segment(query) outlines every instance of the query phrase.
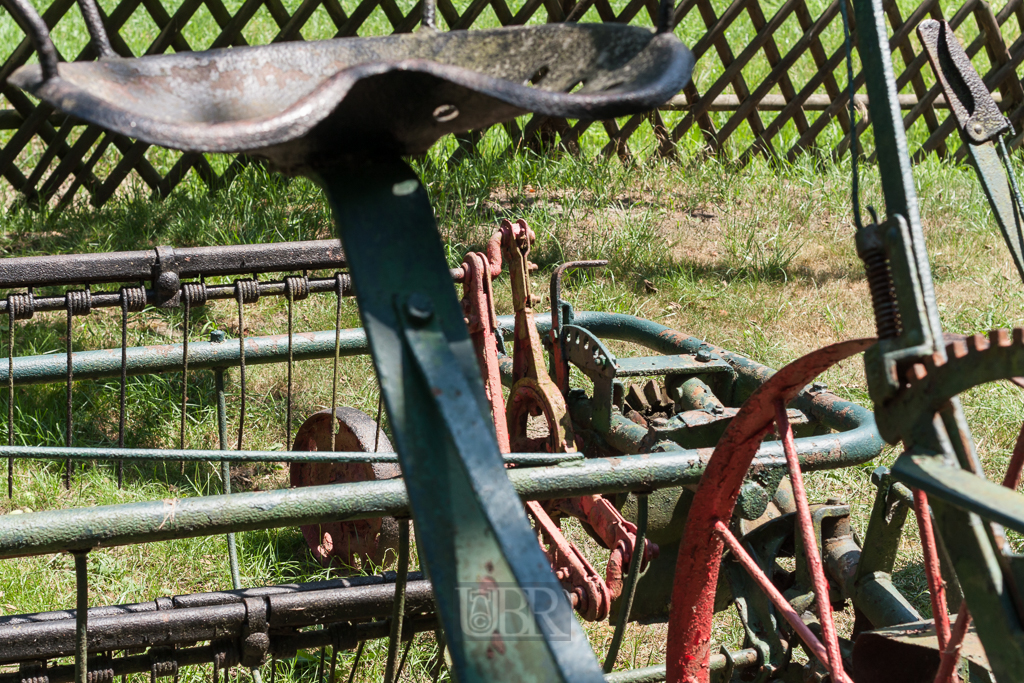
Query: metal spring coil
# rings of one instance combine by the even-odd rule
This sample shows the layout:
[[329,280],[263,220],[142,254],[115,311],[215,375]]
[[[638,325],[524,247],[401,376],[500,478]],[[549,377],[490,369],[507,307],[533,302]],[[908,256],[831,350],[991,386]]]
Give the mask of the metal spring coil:
[[91,310],[91,292],[87,289],[85,290],[77,290],[67,291],[65,294],[66,305],[72,316],[88,315]]
[[121,289],[121,294],[123,302],[126,306],[127,311],[132,312],[139,312],[145,309],[147,301],[146,289],[140,285],[135,287],[125,287]]
[[203,306],[207,303],[208,297],[206,285],[202,282],[196,283],[185,283],[182,287],[182,292],[183,296],[188,302],[191,307]]
[[890,267],[884,251],[880,249],[872,249],[862,254],[875,317],[877,336],[881,339],[891,339],[898,336],[901,328],[899,316],[899,312],[895,298]]
[[236,298],[240,298],[242,303],[249,304],[256,303],[260,297],[260,291],[259,282],[254,279],[235,280]]
[[31,293],[18,293],[8,295],[8,311],[14,320],[18,320],[31,319],[34,314],[34,295]]
[[309,279],[305,276],[288,276],[284,278],[285,286],[285,290],[289,298],[294,301],[306,299],[309,295]]

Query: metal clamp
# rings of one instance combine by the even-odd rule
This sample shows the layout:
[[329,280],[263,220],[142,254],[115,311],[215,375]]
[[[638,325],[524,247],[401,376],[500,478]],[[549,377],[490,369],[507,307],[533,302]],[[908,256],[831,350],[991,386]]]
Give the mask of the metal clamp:
[[246,622],[242,632],[240,661],[243,666],[251,669],[261,666],[265,660],[270,648],[270,641],[268,632],[267,609],[267,601],[261,597],[251,597],[243,600],[246,610]]
[[165,246],[157,246],[155,250],[157,257],[152,269],[152,283],[156,298],[155,304],[162,307],[177,307],[180,303],[180,289],[181,285],[178,266],[173,247]]

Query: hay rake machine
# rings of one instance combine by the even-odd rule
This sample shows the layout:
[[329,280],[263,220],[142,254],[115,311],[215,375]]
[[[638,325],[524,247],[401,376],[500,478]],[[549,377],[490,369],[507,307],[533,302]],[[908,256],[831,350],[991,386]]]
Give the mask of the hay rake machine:
[[[68,486],[78,460],[290,461],[293,488],[6,516],[0,520],[0,558],[71,552],[76,566],[76,610],[0,617],[0,682],[99,683],[133,673],[175,677],[183,667],[212,663],[216,673],[293,656],[317,648],[333,683],[338,651],[357,649],[351,680],[367,639],[388,638],[385,681],[401,677],[400,647],[421,631],[436,631],[456,680],[762,681],[1017,680],[1024,670],[1016,560],[1002,529],[1021,530],[1024,509],[1014,492],[984,480],[955,395],[978,382],[1024,375],[1024,333],[995,333],[945,347],[932,291],[879,0],[854,2],[889,218],[858,227],[857,244],[868,274],[880,337],[827,346],[777,371],[650,321],[622,315],[575,311],[560,295],[567,268],[600,266],[595,261],[563,265],[552,274],[550,321],[535,316],[529,257],[532,235],[525,222],[503,222],[485,252],[469,254],[460,268],[448,269],[425,188],[399,156],[423,152],[442,135],[496,123],[527,112],[574,118],[607,118],[647,109],[676,93],[688,80],[694,57],[669,30],[672,4],[662,3],[656,32],[628,26],[572,24],[471,32],[435,30],[433,2],[423,2],[423,30],[412,34],[123,59],[113,55],[94,0],[80,1],[99,62],[60,64],[44,23],[25,0],[11,0],[41,59],[10,80],[63,112],[146,142],[194,152],[246,152],[322,184],[342,241],[6,260],[0,267],[9,324],[45,309],[66,312],[67,356],[8,357],[8,396],[20,382],[65,382],[69,398],[65,445],[0,447],[2,457],[65,460]],[[233,590],[90,608],[87,555],[114,546],[287,526],[301,526],[315,558],[327,566],[397,556],[396,572],[304,584],[242,588],[233,559]],[[218,375],[220,450],[82,449],[71,442],[73,380],[207,369]],[[372,355],[391,437],[368,415],[336,406],[303,422],[288,453],[243,450],[246,363],[292,363],[366,353]],[[184,307],[187,333],[182,344],[71,353],[73,319],[99,306],[120,306],[123,316],[147,304]],[[295,334],[243,338],[245,307],[267,294],[285,295],[290,306],[316,292],[356,296],[364,328]],[[868,462],[882,450],[880,435],[907,448],[892,470],[876,469],[877,496],[867,531],[858,538],[842,500],[809,506],[801,473]],[[904,520],[912,508],[921,527],[935,620],[924,620],[890,581]],[[612,673],[627,621],[668,618],[665,665]],[[811,382],[830,365],[862,351],[879,419]],[[187,342],[192,308],[217,297],[238,301],[240,339]],[[611,553],[603,576],[559,530],[563,517],[575,516]],[[711,643],[713,613],[734,605],[745,635],[741,649],[715,651]],[[237,366],[242,387],[237,448],[229,449],[222,372]],[[614,619],[614,637],[601,665],[571,610],[587,620]],[[516,315],[501,319],[494,314],[492,280],[507,263]],[[639,343],[653,355],[618,358],[604,340]],[[838,637],[832,607],[853,605],[853,632]],[[287,273],[281,280],[238,279],[227,285],[207,285],[202,277]],[[30,287],[69,287],[63,295],[36,297]],[[587,376],[590,390],[570,386],[571,367]],[[409,571],[413,528],[422,572]],[[70,289],[107,283],[129,284],[117,290]],[[946,603],[961,603],[952,629]],[[461,305],[451,281],[463,284]]]

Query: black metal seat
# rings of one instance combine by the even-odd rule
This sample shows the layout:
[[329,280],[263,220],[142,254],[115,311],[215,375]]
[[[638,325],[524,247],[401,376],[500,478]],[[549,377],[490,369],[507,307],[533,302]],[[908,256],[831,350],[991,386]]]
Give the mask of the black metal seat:
[[544,26],[443,32],[427,28],[416,33],[372,38],[347,38],[133,58],[108,56],[98,61],[23,66],[10,77],[11,82],[67,113],[104,128],[160,146],[196,152],[245,152],[269,158],[279,169],[297,174],[342,155],[378,152],[409,154],[425,152],[440,136],[498,123],[528,112],[571,118],[611,118],[649,109],[667,100],[687,83],[694,63],[692,52],[671,33],[615,24],[553,24]]

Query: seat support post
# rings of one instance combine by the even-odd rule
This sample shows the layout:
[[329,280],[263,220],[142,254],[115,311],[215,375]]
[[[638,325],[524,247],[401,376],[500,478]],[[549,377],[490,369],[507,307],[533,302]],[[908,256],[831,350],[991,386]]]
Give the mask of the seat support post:
[[399,157],[346,162],[318,172],[318,180],[326,190],[350,266],[351,275],[409,497],[421,564],[431,578],[457,681],[602,681],[601,669],[533,533],[521,502],[505,474],[472,342],[455,291],[426,190],[413,171]]

